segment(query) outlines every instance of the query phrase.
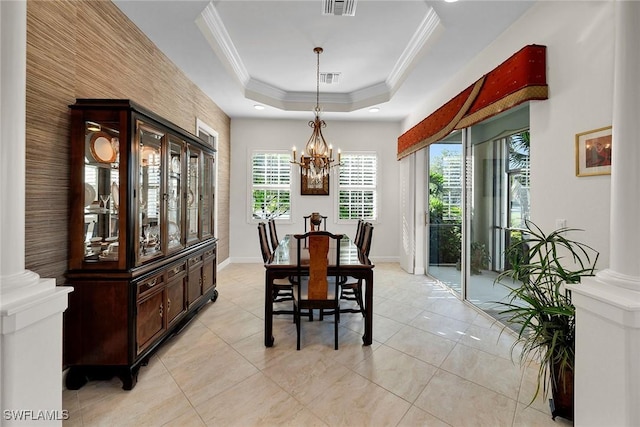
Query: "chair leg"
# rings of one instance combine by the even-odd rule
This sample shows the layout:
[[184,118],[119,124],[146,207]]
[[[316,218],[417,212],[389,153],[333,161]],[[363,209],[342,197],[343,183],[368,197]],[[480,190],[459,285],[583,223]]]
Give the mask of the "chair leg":
[[296,334],[297,332],[297,350],[300,350],[300,346],[301,338],[300,340],[301,328],[300,308],[298,307],[295,312]]
[[338,328],[340,316],[339,308],[334,309],[335,315],[334,336],[335,343],[334,346],[334,350],[338,350]]
[[296,310],[295,302],[293,300],[292,303],[292,311],[294,315],[293,318],[293,323],[296,323],[296,314],[295,310]]
[[365,315],[363,300],[362,295],[362,283],[360,279],[354,291],[360,310],[363,316]]

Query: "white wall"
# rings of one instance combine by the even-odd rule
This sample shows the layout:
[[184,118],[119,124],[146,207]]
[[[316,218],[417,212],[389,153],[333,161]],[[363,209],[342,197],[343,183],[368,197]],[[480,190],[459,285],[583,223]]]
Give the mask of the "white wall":
[[556,219],[566,219],[568,227],[586,230],[573,236],[586,242],[601,253],[598,268],[603,269],[609,265],[609,220],[610,176],[575,177],[575,134],[612,124],[613,57],[614,37],[613,28],[614,1],[541,1],[534,6],[436,93],[426,101],[422,109],[409,117],[402,123],[402,132],[412,127],[464,89],[526,45],[539,44],[547,46],[547,82],[549,86],[549,100],[533,101],[530,107],[532,184],[531,192],[532,208],[532,220],[547,231],[555,229]]
[[[290,150],[295,144],[299,154],[311,135],[311,130],[306,121],[292,120],[273,120],[233,119],[231,123],[231,133],[230,236],[230,257],[232,262],[261,262],[257,231],[257,222],[250,219],[249,211],[250,173],[250,157],[253,149]],[[370,255],[373,261],[399,261],[400,230],[399,163],[396,159],[397,139],[400,133],[400,125],[396,122],[359,122],[330,120],[323,132],[324,137],[334,148],[334,157],[338,147],[343,151],[377,151],[378,157],[379,219],[374,225],[374,235]],[[279,237],[304,231],[303,216],[315,211],[328,216],[327,227],[329,231],[355,236],[356,224],[336,224],[335,200],[336,194],[335,179],[331,175],[330,196],[301,196],[299,167],[294,166],[292,198],[292,220],[291,224],[281,223],[277,225]]]

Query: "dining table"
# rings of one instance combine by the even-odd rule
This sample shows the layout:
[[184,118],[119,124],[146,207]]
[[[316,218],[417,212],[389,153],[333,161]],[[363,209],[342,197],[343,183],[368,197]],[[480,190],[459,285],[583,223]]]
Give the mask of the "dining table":
[[[364,345],[371,345],[373,334],[373,270],[374,266],[369,259],[347,235],[343,235],[339,241],[340,249],[339,276],[349,276],[363,281],[364,323],[364,334],[362,338]],[[266,347],[272,347],[274,343],[273,330],[273,304],[272,300],[274,280],[295,276],[298,272],[298,256],[297,249],[298,241],[294,236],[289,234],[282,239],[276,249],[264,265],[265,269],[265,318],[264,343]],[[328,275],[336,274],[335,254],[331,256],[337,242],[331,242],[329,249],[329,256]],[[308,271],[308,263],[303,262],[309,256],[308,249],[301,248],[301,253],[303,274]]]

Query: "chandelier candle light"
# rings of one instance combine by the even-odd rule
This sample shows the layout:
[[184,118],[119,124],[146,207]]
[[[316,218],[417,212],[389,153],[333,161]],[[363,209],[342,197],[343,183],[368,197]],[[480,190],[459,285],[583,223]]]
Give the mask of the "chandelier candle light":
[[328,175],[332,167],[339,166],[341,154],[339,149],[337,163],[333,157],[333,147],[327,144],[322,134],[321,128],[327,127],[325,121],[320,119],[319,94],[320,71],[319,70],[319,57],[323,50],[321,47],[315,47],[313,51],[317,54],[317,77],[315,119],[307,124],[313,129],[311,136],[306,144],[305,148],[300,157],[300,162],[296,161],[296,147],[292,147],[293,155],[293,159],[291,163],[298,164],[301,168],[302,173],[306,176],[309,182],[315,185],[320,184],[324,177]]

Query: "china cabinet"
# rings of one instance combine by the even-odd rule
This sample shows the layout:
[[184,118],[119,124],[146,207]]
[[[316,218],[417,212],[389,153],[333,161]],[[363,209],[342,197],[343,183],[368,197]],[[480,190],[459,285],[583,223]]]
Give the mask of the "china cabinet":
[[130,389],[135,386],[139,369],[159,346],[188,322],[205,303],[216,300],[216,239],[214,235],[214,172],[215,151],[196,137],[129,100],[78,99],[71,108],[71,198],[69,228],[69,266],[66,283],[74,287],[65,316],[64,361],[69,368],[65,382],[69,389],[78,389],[90,378],[106,378],[116,375],[123,381],[123,388]]

